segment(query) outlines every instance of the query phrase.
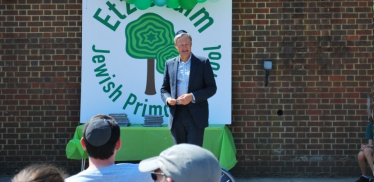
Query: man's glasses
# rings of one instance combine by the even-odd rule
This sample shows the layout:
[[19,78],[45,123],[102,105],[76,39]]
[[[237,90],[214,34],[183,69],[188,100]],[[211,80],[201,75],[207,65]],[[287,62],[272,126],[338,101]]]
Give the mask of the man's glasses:
[[167,176],[163,173],[155,172],[151,172],[151,176],[154,181],[156,182],[157,180],[157,175],[161,175],[166,177]]

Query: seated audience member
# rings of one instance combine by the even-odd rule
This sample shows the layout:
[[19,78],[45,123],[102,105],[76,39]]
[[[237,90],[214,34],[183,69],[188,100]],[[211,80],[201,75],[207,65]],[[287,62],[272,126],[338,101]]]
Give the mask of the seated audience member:
[[152,181],[150,176],[138,171],[138,164],[123,163],[119,164],[115,164],[115,156],[117,151],[121,149],[120,128],[114,118],[106,115],[96,115],[89,120],[85,125],[83,131],[83,136],[81,140],[82,147],[88,154],[89,165],[87,169],[66,179],[65,182],[86,182],[103,181],[120,182],[126,181],[143,182]]
[[196,145],[188,144],[179,144],[171,147],[165,150],[158,156],[141,161],[139,165],[139,170],[142,172],[151,172],[152,179],[157,182],[159,181],[172,182],[220,182],[221,174],[221,168],[219,163],[215,156],[209,151]]
[[[372,105],[371,110],[371,117],[369,118],[370,122],[367,124],[366,129],[366,137],[364,137],[368,140],[368,144],[367,145],[363,144],[361,146],[361,150],[358,154],[358,161],[362,174],[362,176],[355,182],[369,182],[369,177],[366,173],[366,161],[369,165],[371,170],[372,170],[372,174],[374,175],[373,162],[373,127],[374,109]],[[373,182],[373,177],[370,181],[371,182]]]
[[53,165],[49,164],[33,164],[23,169],[19,172],[12,178],[12,182],[52,182],[50,181],[57,182],[64,182],[64,180],[68,175],[65,171]]

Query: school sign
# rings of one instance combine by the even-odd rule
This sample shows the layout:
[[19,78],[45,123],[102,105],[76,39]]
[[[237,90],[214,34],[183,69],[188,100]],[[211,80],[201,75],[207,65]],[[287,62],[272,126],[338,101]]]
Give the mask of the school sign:
[[126,113],[131,123],[144,123],[144,115],[163,115],[165,124],[169,115],[167,106],[161,101],[160,88],[162,84],[165,61],[178,55],[173,42],[175,32],[182,29],[192,34],[192,50],[193,54],[206,57],[210,59],[217,85],[217,93],[208,100],[210,113],[209,124],[231,124],[231,48],[232,2],[228,0],[222,0],[215,2],[198,3],[190,10],[179,8],[172,8],[152,6],[144,10],[137,9],[134,5],[118,0],[83,0],[82,6],[83,12],[82,39],[82,78],[81,101],[81,114],[80,119],[81,123],[87,122],[95,114]]

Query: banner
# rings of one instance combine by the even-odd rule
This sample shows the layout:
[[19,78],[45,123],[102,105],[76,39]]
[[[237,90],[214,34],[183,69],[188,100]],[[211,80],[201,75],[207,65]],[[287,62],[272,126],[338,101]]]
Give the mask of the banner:
[[82,35],[82,77],[80,122],[84,123],[97,114],[126,113],[131,123],[144,123],[144,115],[163,115],[164,123],[168,123],[169,109],[161,99],[160,89],[162,84],[165,61],[179,55],[174,45],[174,33],[182,29],[191,34],[192,38],[192,54],[209,58],[214,74],[217,86],[217,91],[215,95],[208,99],[210,112],[209,119],[209,124],[231,124],[231,79],[232,9],[232,0],[210,1],[198,3],[190,10],[179,8],[172,9],[165,6],[161,7],[153,5],[145,10],[139,10],[134,5],[118,0],[83,0],[82,7],[83,14]]

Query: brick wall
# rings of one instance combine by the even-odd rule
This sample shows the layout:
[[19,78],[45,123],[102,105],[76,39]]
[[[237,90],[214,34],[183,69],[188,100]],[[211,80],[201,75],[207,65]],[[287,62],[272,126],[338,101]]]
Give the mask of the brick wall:
[[[356,157],[359,146],[364,140],[364,131],[367,120],[367,97],[372,103],[373,93],[373,16],[371,0],[353,1],[321,1],[233,0],[233,24],[232,28],[233,40],[232,70],[233,90],[232,111],[233,115],[231,129],[236,143],[238,164],[230,171],[238,176],[285,175],[301,176],[310,175],[328,176],[335,175],[360,175]],[[79,123],[81,60],[81,1],[71,0],[0,0],[0,135],[0,173],[12,174],[26,164],[38,162],[53,162],[68,169],[72,173],[80,170],[80,161],[67,160],[65,156],[65,146]],[[268,87],[264,86],[265,74],[263,67],[263,60],[272,60],[273,68],[270,72]]]
[[[295,175],[306,176],[361,175],[356,158],[360,143],[367,143],[364,139],[364,130],[367,123],[367,98],[373,98],[373,22],[372,1],[286,1],[248,1],[234,0],[233,7],[233,112],[233,123],[231,127],[238,152],[237,157],[239,161],[232,172],[239,175]],[[265,74],[263,67],[263,60],[272,60],[273,68],[270,72],[268,87],[264,86]],[[282,110],[283,116],[278,115]]]
[[80,167],[78,161],[67,160],[65,154],[65,147],[67,143],[73,136],[75,129],[79,122],[81,66],[81,1],[71,0],[34,0],[30,1],[22,0],[0,0],[0,61],[0,174],[4,173],[11,174],[17,169],[21,168],[27,164],[37,162],[54,162],[61,166]]

